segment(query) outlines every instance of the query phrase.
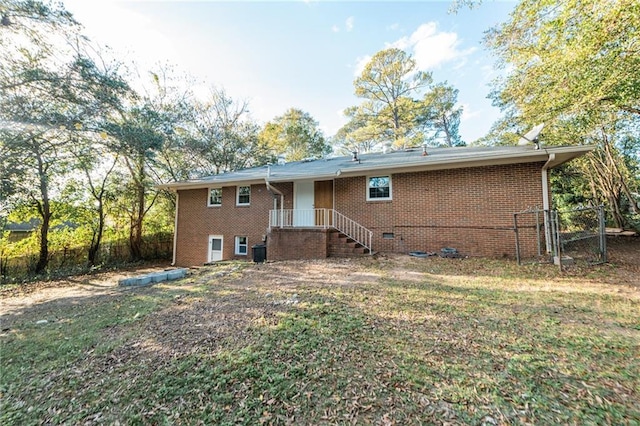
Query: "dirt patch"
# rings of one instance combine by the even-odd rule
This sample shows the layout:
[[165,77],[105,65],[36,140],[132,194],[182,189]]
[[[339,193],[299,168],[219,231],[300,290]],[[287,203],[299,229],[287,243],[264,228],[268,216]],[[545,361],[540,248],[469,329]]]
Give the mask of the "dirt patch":
[[[503,414],[517,409],[522,423],[588,423],[598,398],[622,413],[638,413],[630,401],[637,401],[636,366],[630,362],[638,337],[636,302],[628,299],[640,291],[618,283],[624,273],[629,276],[636,265],[633,255],[621,254],[608,266],[562,274],[550,264],[519,268],[513,261],[478,259],[419,259],[404,255],[382,255],[357,258],[259,264],[231,262],[191,269],[187,278],[146,287],[117,287],[118,273],[64,281],[60,287],[43,286],[23,295],[4,296],[1,336],[14,357],[9,397],[14,412],[42,423],[99,424],[111,423],[294,424],[342,423],[411,424],[413,418],[436,424],[481,424],[482,413],[491,412],[491,424],[508,424],[518,420]],[[505,403],[501,396],[476,392],[476,384],[505,390],[504,395],[521,395],[545,385],[534,397],[548,406],[566,398],[554,413],[563,414],[564,422],[542,409],[532,414],[525,401]],[[45,367],[32,356],[49,350],[60,359],[66,357],[69,349],[76,351],[67,363]],[[580,385],[596,395],[586,401],[582,389],[564,388],[570,377],[581,377]],[[612,298],[601,295],[622,290],[628,293]],[[148,267],[123,274],[149,272]],[[85,298],[69,297],[76,294],[90,295]]]
[[[491,261],[454,259],[417,259],[411,256],[394,254],[383,254],[375,258],[347,259],[270,263],[265,266],[253,265],[253,271],[244,278],[242,286],[248,288],[295,293],[295,287],[301,284],[306,285],[322,284],[324,286],[348,286],[355,282],[375,282],[381,277],[362,270],[362,265],[373,262],[378,264],[383,275],[411,280],[414,274],[417,281],[422,275],[414,270],[415,264],[429,262],[442,274],[459,272],[473,275],[481,272],[479,266],[491,265]],[[44,303],[59,300],[63,303],[69,299],[79,297],[105,295],[127,290],[117,286],[118,280],[124,278],[146,273],[165,270],[171,266],[167,263],[157,263],[114,271],[73,277],[52,281],[44,281],[18,285],[0,286],[0,315],[5,315]],[[622,284],[640,290],[640,237],[610,237],[607,239],[609,264],[592,269],[568,270],[566,276],[588,276],[594,271],[603,271],[607,275],[599,278],[603,283]],[[215,268],[198,268],[193,275],[194,284],[206,282],[214,274],[218,273]]]
[[640,237],[625,237],[622,236],[618,237],[607,237],[608,261],[630,272],[634,272],[640,275]]
[[170,267],[169,263],[154,263],[145,265],[130,267],[124,269],[87,275],[69,277],[59,280],[43,281],[14,285],[0,286],[0,315],[10,314],[20,310],[38,305],[47,302],[58,301],[81,297],[105,295],[118,291],[123,291],[123,288],[118,288],[118,280],[125,278],[147,273],[161,271]]

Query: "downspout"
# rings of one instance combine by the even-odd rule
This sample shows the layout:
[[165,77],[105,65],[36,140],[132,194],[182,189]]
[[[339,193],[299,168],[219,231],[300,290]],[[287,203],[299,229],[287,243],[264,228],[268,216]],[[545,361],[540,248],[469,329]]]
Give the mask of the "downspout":
[[549,154],[549,158],[542,168],[542,180],[543,202],[543,210],[550,210],[550,202],[548,182],[548,174],[547,172],[549,168],[550,163],[555,160],[555,153]]
[[550,197],[548,181],[548,170],[551,162],[555,160],[555,153],[550,153],[547,161],[542,168],[542,182],[543,204],[543,210],[545,211],[544,219],[545,225],[545,235],[546,249],[548,254],[552,251],[551,240],[551,236],[549,220],[549,214],[545,212],[549,212],[550,212]]
[[[270,185],[269,180],[270,172],[271,170],[269,165],[267,171],[267,176],[265,179],[266,188],[272,195],[275,194],[280,196],[280,207],[281,211],[280,218],[280,227],[282,227],[283,215],[284,195],[281,191],[274,187]],[[277,209],[277,202],[274,196],[274,210]]]
[[176,262],[176,260],[177,240],[178,222],[179,198],[179,193],[180,192],[176,191],[176,200],[175,215],[174,228],[173,249],[173,253],[171,266],[175,266]]

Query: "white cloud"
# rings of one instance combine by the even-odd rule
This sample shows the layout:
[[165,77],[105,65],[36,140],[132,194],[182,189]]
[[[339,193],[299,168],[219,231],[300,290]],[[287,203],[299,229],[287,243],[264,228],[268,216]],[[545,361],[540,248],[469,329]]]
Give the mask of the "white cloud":
[[440,67],[442,64],[456,60],[463,59],[477,49],[473,48],[460,50],[461,42],[456,32],[438,32],[436,22],[428,22],[418,27],[410,36],[406,36],[388,45],[390,47],[395,47],[412,53],[420,70],[428,70]]
[[462,106],[463,110],[461,118],[461,122],[464,122],[469,120],[480,115],[482,112],[481,110],[473,111],[471,108],[470,104],[466,103],[463,103]]
[[340,29],[337,25],[333,25],[331,29],[332,31],[332,32],[336,33],[340,31]]
[[351,16],[347,18],[345,22],[346,31],[348,31],[348,32],[352,30],[354,26],[354,18],[355,17]]
[[373,57],[369,55],[365,55],[365,56],[358,57],[356,60],[356,64],[354,68],[354,76],[358,77],[363,73],[364,69],[367,64],[372,58]]
[[393,23],[387,27],[387,30],[395,31],[399,29],[400,27],[399,23]]

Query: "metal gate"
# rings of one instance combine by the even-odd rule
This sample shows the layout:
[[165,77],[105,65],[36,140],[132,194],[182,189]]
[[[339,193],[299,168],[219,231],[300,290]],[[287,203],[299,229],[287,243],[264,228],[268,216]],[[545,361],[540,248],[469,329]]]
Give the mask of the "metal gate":
[[514,226],[516,245],[516,256],[518,264],[539,262],[553,262],[560,266],[578,263],[587,264],[597,264],[607,262],[605,224],[604,206],[596,206],[561,211],[551,210],[531,209],[514,214]]

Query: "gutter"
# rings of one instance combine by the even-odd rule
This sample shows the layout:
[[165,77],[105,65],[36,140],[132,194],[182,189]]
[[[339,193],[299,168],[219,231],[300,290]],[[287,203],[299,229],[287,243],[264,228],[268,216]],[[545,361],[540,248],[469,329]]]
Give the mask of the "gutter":
[[[157,188],[172,190],[202,189],[214,186],[223,186],[259,184],[266,180],[268,183],[289,182],[301,179],[328,180],[333,179],[337,176],[346,177],[362,176],[371,173],[392,173],[449,169],[547,161],[547,170],[556,167],[563,163],[593,150],[596,146],[590,145],[582,146],[548,147],[538,150],[521,150],[514,152],[508,152],[500,151],[479,153],[472,156],[456,157],[448,153],[441,158],[435,156],[419,157],[414,160],[393,164],[368,164],[366,158],[361,158],[361,163],[342,162],[336,161],[336,169],[315,175],[310,175],[299,169],[294,173],[287,172],[280,176],[271,176],[271,169],[267,168],[267,178],[260,178],[258,172],[249,176],[244,175],[234,178],[233,174],[223,175],[217,175],[217,180],[204,180],[186,181],[169,183],[157,186]],[[548,158],[555,153],[555,159]],[[275,190],[280,196],[279,191]]]
[[172,261],[171,266],[175,266],[176,262],[177,239],[178,226],[178,222],[179,200],[179,194],[177,190],[176,192],[176,203],[175,212],[174,231],[173,246],[173,250]]
[[550,153],[547,162],[543,165],[542,170],[542,180],[543,202],[543,210],[550,210],[549,194],[548,181],[548,170],[551,164],[555,161],[556,157],[555,153]]
[[[543,206],[543,210],[546,212],[550,211],[550,197],[548,181],[548,170],[553,162],[555,161],[556,157],[556,153],[550,153],[547,162],[543,166],[541,172],[542,184]],[[551,233],[549,219],[549,215],[545,213],[544,217],[545,225],[545,234],[546,248],[548,254],[552,251],[551,240]]]
[[[284,194],[280,190],[270,185],[269,178],[271,170],[270,166],[268,166],[267,171],[267,175],[265,179],[265,184],[267,189],[274,197],[274,206],[273,210],[277,210],[277,200],[275,195],[280,195],[280,206],[281,212],[280,217],[282,221],[283,216],[284,204]],[[271,224],[268,225],[271,226]],[[282,223],[281,226],[282,228]]]

